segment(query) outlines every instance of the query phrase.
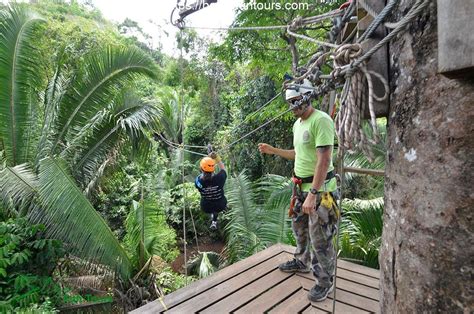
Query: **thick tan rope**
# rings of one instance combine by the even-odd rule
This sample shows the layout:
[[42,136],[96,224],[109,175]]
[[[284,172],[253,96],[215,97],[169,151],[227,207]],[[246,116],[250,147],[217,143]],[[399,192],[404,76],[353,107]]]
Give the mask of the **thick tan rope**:
[[[373,158],[371,146],[379,142],[379,138],[374,105],[374,100],[379,101],[383,101],[388,97],[389,89],[387,81],[379,74],[373,71],[368,70],[365,62],[359,65],[356,71],[353,72],[350,77],[346,77],[346,83],[343,89],[343,95],[340,110],[336,118],[336,130],[340,145],[349,151],[353,151],[357,146],[371,161]],[[332,75],[336,77],[344,66],[351,63],[362,55],[362,49],[360,44],[346,44],[338,48],[334,56],[334,69]],[[372,138],[363,131],[362,124],[362,117],[365,111],[365,104],[368,102],[370,117],[370,124],[372,128]],[[384,86],[385,91],[383,97],[378,97],[374,92],[372,75],[376,77],[381,81]]]

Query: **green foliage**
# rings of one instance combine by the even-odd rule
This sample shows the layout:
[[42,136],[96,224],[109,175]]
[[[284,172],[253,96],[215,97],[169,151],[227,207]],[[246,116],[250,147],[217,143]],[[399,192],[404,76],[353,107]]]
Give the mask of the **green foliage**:
[[158,255],[168,262],[171,262],[180,254],[176,247],[176,232],[167,225],[163,209],[160,209],[156,201],[156,197],[154,196],[140,202],[133,201],[132,208],[127,217],[126,224],[127,235],[125,236],[124,241],[132,257],[132,262],[136,265],[140,265],[136,269],[143,267],[145,261],[154,255]]
[[[362,199],[373,199],[383,195],[384,187],[384,177],[380,176],[375,176],[361,175],[350,173],[345,173],[345,180],[344,197],[351,199],[357,198]],[[374,156],[374,160],[370,161],[362,152],[357,152],[349,154],[345,154],[344,159],[344,165],[347,167],[374,169],[382,170],[385,168],[386,148],[386,136],[387,138],[386,121],[385,117],[377,120],[378,129],[380,133],[380,141],[377,145],[373,145],[372,149]],[[369,124],[365,123],[363,127],[365,133],[371,133]]]
[[[257,128],[288,107],[282,104],[282,99],[277,99],[257,114],[253,114],[259,109],[276,94],[276,87],[272,80],[267,76],[262,76],[243,84],[238,93],[231,94],[229,97],[232,120],[224,130],[219,132],[219,136],[218,141],[220,145],[226,145],[231,143]],[[270,125],[266,126],[250,136],[234,144],[229,151],[224,157],[229,157],[229,167],[238,173],[246,168],[252,180],[259,178],[266,173],[276,173],[287,175],[291,173],[292,166],[287,162],[280,158],[267,158],[257,153],[257,143],[262,142],[266,142],[278,147],[289,148],[289,144],[292,140],[292,130],[293,119],[289,113],[279,121],[275,121]]]
[[157,275],[156,279],[157,283],[161,288],[165,295],[186,286],[186,283],[189,284],[193,281],[194,277],[188,276],[183,275],[173,272],[170,267],[166,268]]
[[340,239],[340,249],[339,256],[350,261],[374,268],[379,268],[378,255],[381,242],[381,238],[383,226],[383,209],[384,207],[383,198],[378,198],[371,200],[343,200],[343,204],[344,214],[341,222]]
[[31,217],[33,221],[45,222],[48,233],[52,234],[68,243],[72,252],[85,259],[93,259],[109,266],[113,270],[118,272],[122,278],[129,278],[131,274],[131,264],[128,256],[103,219],[94,209],[88,200],[76,185],[73,179],[67,172],[67,167],[63,161],[59,159],[46,158],[41,161],[39,172],[39,201],[44,207],[33,212]]
[[[248,64],[251,69],[256,69],[270,75],[272,79],[281,80],[283,74],[291,69],[291,62],[292,58],[291,53],[288,47],[290,40],[286,33],[285,28],[280,30],[252,31],[236,31],[228,32],[223,43],[218,45],[214,45],[210,49],[211,56],[216,57],[231,65],[238,63],[243,63]],[[311,9],[293,10],[240,10],[237,15],[232,26],[256,26],[285,25],[290,24],[292,20],[298,16],[305,17],[317,15],[338,7],[344,0],[339,1],[321,2],[313,4]],[[316,50],[313,44],[303,40],[297,40],[297,44],[301,61],[306,63],[309,58]],[[308,36],[324,40],[325,32],[320,29],[305,31]],[[322,26],[328,31],[332,25],[329,22]],[[289,2],[285,0],[277,0],[271,2],[283,4]],[[258,0],[257,3],[266,3],[262,0]],[[250,2],[250,0],[244,2]]]
[[258,186],[254,186],[249,179],[247,175],[243,172],[236,176],[229,179],[227,196],[229,203],[230,210],[227,216],[230,221],[225,227],[226,239],[226,254],[230,263],[234,262],[254,254],[259,251],[273,244],[280,243],[285,243],[290,244],[295,242],[291,234],[290,222],[287,216],[287,211],[291,192],[288,179],[278,176],[270,176],[263,179]]
[[34,117],[38,107],[36,91],[42,81],[35,75],[39,70],[38,53],[33,45],[33,39],[37,34],[42,21],[29,11],[16,6],[12,6],[0,12],[0,33],[2,37],[0,44],[0,86],[4,86],[0,92],[0,120],[0,132],[3,154],[8,166],[12,166],[24,163],[30,160],[32,155],[31,148],[34,136],[31,132],[36,129],[36,121]]
[[0,299],[0,312],[17,311],[23,311],[26,307],[36,308],[39,303],[45,302],[41,307],[49,308],[48,298],[54,304],[59,304],[61,300],[61,288],[53,282],[51,276],[57,261],[65,254],[60,241],[49,239],[44,237],[45,226],[41,225],[31,225],[23,218],[0,222]]
[[198,238],[209,233],[209,223],[210,221],[209,214],[204,213],[201,209],[200,204],[200,195],[193,183],[187,181],[186,183],[177,185],[171,192],[168,206],[166,208],[166,215],[169,223],[178,231],[178,235],[183,236],[183,206],[186,210],[186,235],[189,242],[194,241],[195,235],[193,225],[193,219]]
[[[10,167],[1,170],[0,187],[10,185],[15,188],[2,190],[2,201],[9,211],[20,216],[33,213],[30,217],[36,222],[45,222],[47,233],[61,238],[71,246],[71,250],[83,258],[102,262],[114,269],[118,269],[121,277],[127,280],[131,271],[127,255],[108,227],[82,193],[91,189],[115,154],[126,144],[138,149],[145,141],[145,126],[152,124],[158,113],[154,107],[134,101],[129,102],[123,92],[138,77],[156,77],[157,67],[148,55],[136,47],[101,46],[80,55],[84,58],[55,58],[56,52],[71,57],[71,53],[60,48],[52,49],[51,57],[44,59],[44,64],[52,64],[53,73],[37,70],[42,60],[37,53],[43,46],[37,47],[33,44],[41,39],[47,42],[52,38],[45,37],[46,29],[39,29],[39,21],[22,5],[13,5],[1,11],[0,33],[5,39],[0,46],[0,54],[3,64],[0,71],[0,80],[5,87],[0,94],[0,103],[8,105],[0,106],[0,146],[4,163]],[[19,164],[29,161],[31,168]],[[73,64],[67,64],[68,60],[74,60]]]

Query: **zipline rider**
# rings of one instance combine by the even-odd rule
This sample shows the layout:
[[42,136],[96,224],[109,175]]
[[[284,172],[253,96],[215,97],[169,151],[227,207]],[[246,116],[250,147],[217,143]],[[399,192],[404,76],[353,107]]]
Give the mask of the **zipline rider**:
[[[294,149],[288,150],[277,148],[265,143],[259,143],[258,148],[261,153],[279,156],[289,160],[294,160],[293,195],[289,213],[292,218],[292,227],[297,243],[294,259],[278,266],[280,270],[286,272],[309,272],[311,268],[316,279],[316,283],[307,296],[312,301],[323,301],[333,289],[333,280],[335,269],[335,251],[332,240],[337,231],[337,221],[340,213],[335,206],[333,195],[337,188],[332,159],[335,131],[334,123],[328,114],[312,107],[309,97],[304,97],[314,89],[312,85],[306,78],[298,89],[287,89],[285,93],[285,99],[293,109],[293,114],[297,119],[293,126],[293,143]],[[325,207],[320,205],[323,197],[323,202],[330,205]]]
[[[210,229],[215,230],[217,229],[217,223],[218,213],[226,209],[227,207],[227,200],[224,194],[224,186],[226,181],[227,175],[224,164],[218,154],[214,152],[210,152],[209,157],[205,157],[201,159],[200,164],[201,174],[195,178],[195,186],[201,194],[201,199],[200,204],[203,211],[211,215],[212,220],[211,222]],[[220,171],[216,174],[214,174],[216,163],[219,167]]]

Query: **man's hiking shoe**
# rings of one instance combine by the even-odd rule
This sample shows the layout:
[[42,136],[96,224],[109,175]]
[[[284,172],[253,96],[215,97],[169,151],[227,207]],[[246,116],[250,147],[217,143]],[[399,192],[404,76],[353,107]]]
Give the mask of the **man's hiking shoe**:
[[333,291],[334,283],[333,285],[332,283],[330,287],[322,287],[317,284],[309,291],[308,295],[308,299],[311,301],[316,302],[320,302],[326,299],[329,294]]
[[217,221],[212,221],[211,225],[210,226],[211,231],[212,230],[216,230],[217,228]]
[[295,272],[308,273],[310,270],[304,263],[296,259],[294,259],[279,265],[279,268],[281,271],[290,273]]

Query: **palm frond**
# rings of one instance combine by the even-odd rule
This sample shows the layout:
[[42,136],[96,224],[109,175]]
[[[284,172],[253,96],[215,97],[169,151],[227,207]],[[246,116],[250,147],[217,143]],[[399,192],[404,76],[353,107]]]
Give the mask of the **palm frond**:
[[36,223],[45,224],[47,232],[50,236],[61,240],[69,245],[73,254],[90,261],[106,265],[118,273],[122,279],[130,279],[131,269],[130,261],[125,251],[104,220],[95,210],[87,199],[76,185],[72,177],[67,172],[65,162],[59,159],[47,158],[40,161],[39,176],[39,199],[43,210],[33,212],[30,218]]
[[256,193],[252,187],[252,183],[245,173],[245,171],[229,179],[229,187],[227,195],[229,206],[233,209],[230,213],[231,222],[239,223],[240,224],[249,230],[256,231],[258,222],[257,216],[258,214],[258,209],[255,201],[256,197]]
[[32,133],[29,132],[37,120],[32,115],[33,106],[37,105],[37,97],[35,89],[39,84],[39,72],[36,49],[33,45],[35,35],[42,21],[24,8],[20,6],[13,5],[0,12],[0,38],[0,86],[3,86],[0,90],[0,136],[8,165],[13,166],[30,161],[32,156]]
[[210,251],[211,252],[201,252],[187,264],[188,270],[188,274],[197,276],[200,278],[204,278],[210,275],[216,271],[219,267],[220,263],[220,256],[218,253]]
[[164,88],[159,91],[157,95],[158,103],[157,107],[160,108],[161,114],[160,121],[160,128],[167,139],[171,141],[176,143],[180,143],[182,138],[182,133],[183,119],[188,115],[189,107],[185,103],[182,109],[183,104],[179,99],[178,93],[170,88]]
[[69,85],[71,83],[72,77],[68,77],[65,73],[65,68],[63,64],[58,61],[55,71],[49,80],[45,91],[40,96],[42,100],[44,110],[41,134],[38,144],[36,159],[35,165],[50,152],[52,148],[52,131],[54,127],[54,122],[56,121],[60,103],[62,98],[66,92]]
[[381,238],[383,226],[383,217],[382,219],[384,205],[383,198],[378,198],[371,200],[343,200],[344,215],[341,224],[341,245],[340,256],[367,266],[375,268],[379,268],[378,259],[378,254],[381,243]]
[[64,96],[61,102],[56,128],[57,135],[53,145],[52,152],[56,151],[58,145],[64,142],[68,133],[70,138],[74,138],[84,125],[101,110],[110,104],[113,99],[123,88],[131,83],[139,75],[145,75],[155,79],[157,68],[152,59],[141,50],[135,47],[106,47],[108,48],[91,53],[86,59],[83,66],[83,73],[80,73],[72,86]]
[[140,255],[143,255],[142,262],[153,256],[159,256],[168,261],[172,260],[178,254],[175,249],[176,241],[176,234],[174,230],[167,225],[165,215],[160,215],[158,205],[152,200],[147,199],[140,202],[133,201],[132,207],[126,219],[125,224],[127,232],[124,241],[131,256],[133,263],[138,269],[140,264]]
[[243,172],[228,180],[227,196],[230,209],[227,216],[230,220],[225,229],[227,241],[226,246],[226,252],[231,262],[239,260],[249,256],[264,248],[264,244],[257,235],[261,221],[260,216],[261,211],[256,204],[256,194],[249,179],[246,174]]
[[[362,152],[358,151],[352,153],[348,153],[344,155],[344,165],[350,167],[360,168],[375,169],[384,169],[385,164],[386,146],[386,125],[383,123],[378,123],[378,127],[380,138],[380,142],[376,145],[372,146],[372,150],[374,158],[371,162]],[[371,132],[371,127],[366,123],[363,127],[364,132],[369,133]],[[345,178],[351,179],[354,174],[347,173]]]
[[39,187],[38,184],[38,179],[31,169],[29,169],[25,164],[12,167],[7,167],[0,172],[0,194],[5,208],[15,211],[18,216],[24,216],[33,205],[33,199],[37,192]]
[[[108,119],[103,119],[93,127],[89,134],[83,138],[82,143],[75,143],[75,156],[72,162],[73,173],[78,181],[84,186],[88,186],[92,180],[97,177],[98,170],[103,166],[105,161],[115,152],[125,145],[131,146],[133,151],[139,152],[141,155],[146,156],[150,146],[150,142],[144,133],[149,126],[153,125],[159,115],[159,111],[151,105],[143,104],[136,98],[126,101],[121,97],[119,101],[121,105],[115,106],[114,111],[109,115]],[[66,154],[73,150],[69,149],[62,154]]]
[[269,175],[260,180],[259,188],[260,194],[266,195],[264,210],[262,221],[264,221],[258,231],[259,238],[268,245],[279,243],[284,243],[288,244],[288,234],[291,230],[290,225],[291,222],[287,214],[292,192],[292,188],[288,179],[284,177],[275,175]]

